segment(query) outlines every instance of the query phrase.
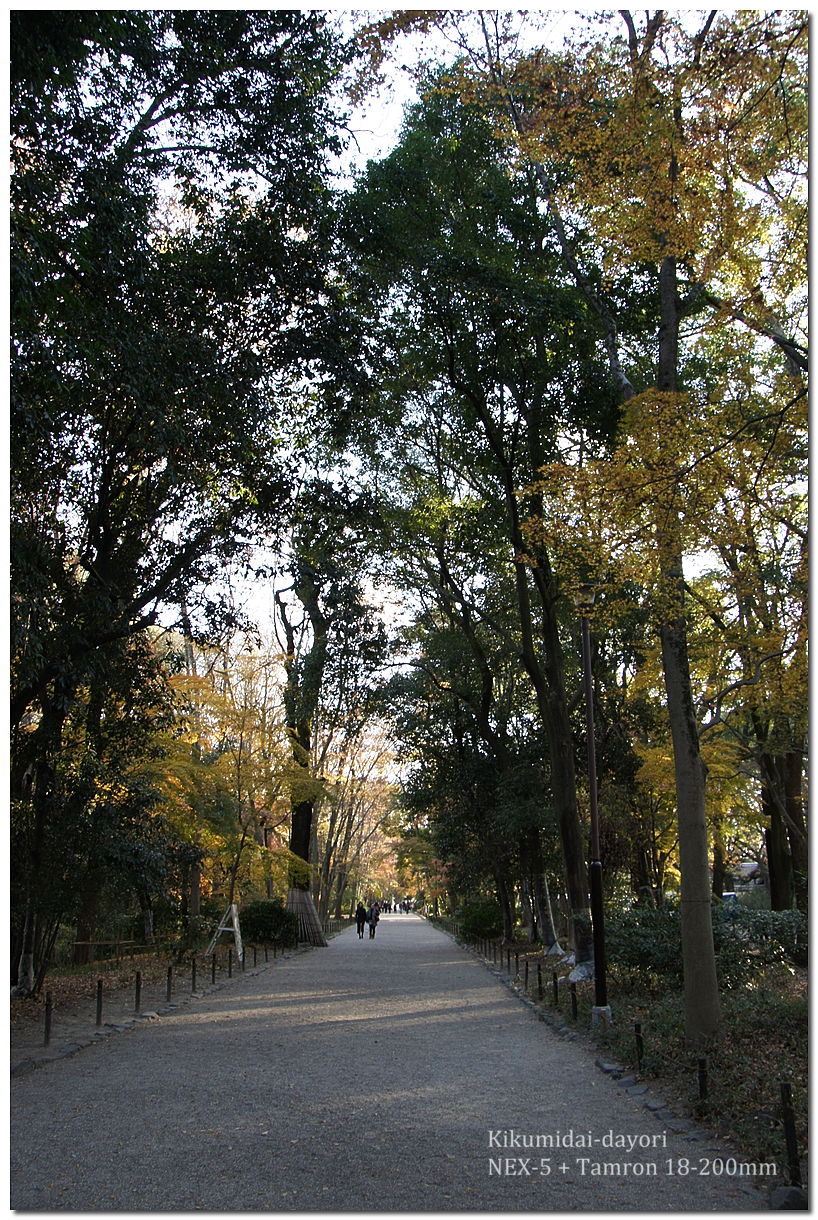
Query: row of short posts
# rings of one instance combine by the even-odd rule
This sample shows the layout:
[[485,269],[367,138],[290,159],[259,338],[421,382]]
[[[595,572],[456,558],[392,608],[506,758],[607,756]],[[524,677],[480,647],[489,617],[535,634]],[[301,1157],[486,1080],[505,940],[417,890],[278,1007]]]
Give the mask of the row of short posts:
[[[53,992],[47,991],[45,997],[43,1046],[50,1046],[53,1024]],[[103,1023],[104,980],[100,978],[96,983],[96,1006],[95,1023],[97,1027],[101,1027]],[[138,970],[135,974],[134,985],[134,1013],[139,1014],[142,1010],[142,972]],[[170,1004],[174,992],[175,978],[174,966],[169,965],[167,969],[166,984],[166,1000]],[[198,972],[198,962],[195,956],[191,959],[191,993],[195,994],[197,990]],[[227,955],[227,978],[233,978],[234,951],[229,947]],[[211,956],[211,983],[215,983],[218,964],[216,954]],[[254,946],[252,951],[254,969],[258,964],[259,949]],[[264,945],[263,950],[265,963],[269,962],[269,948]],[[246,956],[238,958],[241,970],[246,968]],[[277,948],[273,944],[272,951],[273,961],[277,956]]]
[[[503,946],[496,941],[488,938],[476,937],[473,942],[483,958],[495,965],[503,963]],[[519,951],[512,951],[510,947],[505,947],[506,971],[510,977],[520,978],[520,958]],[[527,957],[523,963],[522,981],[524,993],[529,994],[532,984],[530,963]],[[542,963],[536,962],[537,996],[541,1002],[544,998],[544,980]],[[554,1004],[558,1009],[560,1004],[557,972],[552,970],[552,980]],[[575,1019],[577,1015],[576,984],[571,984],[572,1012]],[[514,969],[513,976],[511,962],[512,952],[514,957]]]
[[[781,1110],[787,1153],[789,1179],[791,1184],[800,1188],[802,1181],[791,1085],[788,1081],[780,1081]],[[697,1079],[699,1100],[707,1101],[710,1090],[708,1060],[704,1055],[697,1058]],[[496,941],[477,937],[476,946],[483,958],[497,966],[498,954],[502,966],[503,950]],[[637,1068],[641,1072],[644,1059],[644,1037],[641,1021],[634,1021],[634,1034]],[[569,983],[569,989],[572,1019],[576,1022],[578,1013],[577,983]],[[544,1000],[543,964],[536,962],[537,996],[540,1001]],[[553,1004],[556,1009],[560,1009],[560,1001],[557,971],[552,971],[552,986]],[[524,993],[528,996],[530,985],[530,961],[524,959],[523,984]],[[511,977],[511,948],[505,948],[507,974]],[[515,951],[515,977],[519,979],[519,953]]]
[[[497,966],[498,954],[502,965],[503,949],[496,941],[477,938],[477,947],[482,956]],[[514,970],[513,977],[511,963],[512,951],[510,947],[505,947],[506,969],[509,977],[520,978],[520,962],[519,951],[514,951]],[[572,1020],[576,1021],[578,1017],[578,1000],[576,983],[569,983],[569,990]],[[531,975],[529,959],[525,958],[523,965],[522,981],[524,994],[529,995],[531,984]],[[544,984],[542,963],[536,962],[537,982],[537,997],[541,1002],[544,998]],[[560,1009],[559,981],[557,972],[552,970],[552,990],[554,1007]]]

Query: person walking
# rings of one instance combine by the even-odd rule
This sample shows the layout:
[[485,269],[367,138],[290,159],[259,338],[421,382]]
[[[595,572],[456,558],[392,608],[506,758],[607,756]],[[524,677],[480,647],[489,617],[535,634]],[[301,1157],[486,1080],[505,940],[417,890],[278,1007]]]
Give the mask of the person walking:
[[358,937],[362,940],[364,937],[364,928],[367,921],[367,911],[363,904],[359,901],[356,910],[355,915]]
[[369,925],[369,938],[372,939],[375,937],[377,924],[379,920],[380,914],[377,902],[373,902],[369,910],[367,917],[367,921]]

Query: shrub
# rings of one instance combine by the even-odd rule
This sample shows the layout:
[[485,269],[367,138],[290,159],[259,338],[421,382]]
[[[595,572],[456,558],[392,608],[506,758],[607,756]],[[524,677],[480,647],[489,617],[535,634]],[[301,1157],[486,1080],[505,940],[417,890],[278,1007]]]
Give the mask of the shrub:
[[[713,915],[713,927],[717,969],[720,982],[729,987],[751,978],[763,967],[779,962],[791,962],[800,966],[806,965],[808,945],[808,924],[805,916],[799,911],[763,911],[715,905]],[[682,977],[681,924],[679,909],[673,905],[658,909],[635,907],[613,916],[606,924],[606,949],[609,960],[615,965],[644,980],[654,977],[681,983]]]
[[502,911],[498,902],[494,898],[465,903],[459,919],[462,935],[469,937],[495,938],[502,935],[503,929],[503,920]]
[[606,953],[611,963],[640,978],[660,977],[682,983],[681,935],[679,911],[676,907],[666,906],[657,909],[638,906],[621,912],[606,921],[605,935]]
[[294,913],[286,909],[281,899],[252,901],[243,906],[240,912],[240,924],[243,940],[249,944],[262,945],[278,944],[283,945],[296,944],[298,937],[298,920]]
[[775,911],[725,907],[714,911],[713,923],[717,962],[720,978],[728,985],[737,984],[754,976],[761,968],[779,962],[790,962],[799,966],[806,966],[808,950],[808,921],[803,913],[796,910]]

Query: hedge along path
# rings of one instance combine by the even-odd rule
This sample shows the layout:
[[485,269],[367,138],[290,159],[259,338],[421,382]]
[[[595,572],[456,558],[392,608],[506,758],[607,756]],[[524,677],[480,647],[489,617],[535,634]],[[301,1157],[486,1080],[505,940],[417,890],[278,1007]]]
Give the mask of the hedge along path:
[[[274,969],[251,973],[175,1012],[12,1082],[12,1208],[33,1210],[408,1211],[745,1211],[766,1209],[766,1194],[740,1178],[669,1174],[664,1166],[734,1155],[736,1151],[676,1134],[597,1069],[588,1050],[561,1039],[499,982],[474,956],[415,915],[382,916],[375,940],[359,940],[353,928],[334,938],[327,947],[280,961]],[[520,1142],[540,1135],[561,1140],[561,1147],[532,1149]],[[617,1165],[616,1174],[591,1172],[596,1165]]]

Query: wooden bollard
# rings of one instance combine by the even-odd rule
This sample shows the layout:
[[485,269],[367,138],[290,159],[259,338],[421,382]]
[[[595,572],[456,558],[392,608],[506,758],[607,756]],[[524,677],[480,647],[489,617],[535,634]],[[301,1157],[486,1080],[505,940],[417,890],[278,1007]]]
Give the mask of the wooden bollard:
[[575,1022],[577,1020],[578,1012],[577,991],[575,982],[571,982],[570,986],[571,1006],[572,1018]]
[[537,963],[537,976],[538,998],[541,1002],[544,998],[544,991],[542,971],[542,967],[540,963]]
[[253,948],[253,963],[254,969],[257,965],[257,949],[255,945]]
[[141,993],[142,983],[141,972],[137,970],[135,980],[135,1012],[138,1013],[141,1011]]
[[103,979],[97,979],[96,998],[96,1026],[99,1027],[102,1025],[103,993]]
[[790,1184],[799,1188],[803,1187],[802,1182],[793,1104],[791,1084],[787,1081],[780,1081],[780,1088],[783,1122],[787,1152]]
[[637,1061],[637,1068],[641,1071],[644,1053],[644,1043],[641,1026],[641,1022],[637,1021],[634,1024]]
[[167,1002],[171,1002],[173,987],[173,966],[169,965],[167,969],[167,977],[166,996]]
[[510,967],[511,959],[511,951],[507,947],[506,952],[506,960],[507,972],[510,976],[511,970],[511,965]]
[[706,1100],[708,1096],[708,1065],[706,1057],[698,1057],[698,1082],[699,1096],[700,1100]]
[[264,955],[265,963],[269,962],[268,961],[268,948],[266,944],[264,947]]
[[556,971],[552,971],[552,981],[554,1005],[559,1008],[558,976]]
[[191,990],[192,994],[196,994],[197,984],[197,961],[195,955],[192,959],[191,980]]
[[51,1037],[53,1007],[53,999],[52,992],[47,990],[45,1000],[44,1031],[44,1040],[43,1045],[47,1047],[50,1043]]
[[245,970],[246,956],[246,950],[243,950],[239,956],[240,967],[242,972],[246,971]]

